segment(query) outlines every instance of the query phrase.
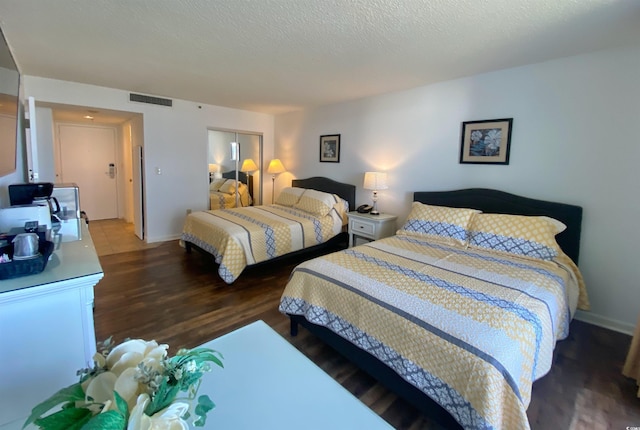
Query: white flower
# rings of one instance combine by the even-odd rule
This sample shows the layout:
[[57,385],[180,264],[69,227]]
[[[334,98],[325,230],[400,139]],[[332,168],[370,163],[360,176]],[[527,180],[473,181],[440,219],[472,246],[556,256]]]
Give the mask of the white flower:
[[181,402],[175,402],[171,404],[166,408],[158,412],[150,417],[144,414],[144,410],[150,401],[148,394],[142,394],[138,396],[136,404],[131,412],[128,424],[127,430],[188,430],[189,426],[182,418],[189,409],[189,404]]
[[[127,430],[189,430],[186,419],[190,407],[189,403],[175,401],[178,391],[188,392],[191,399],[195,398],[200,384],[196,377],[204,368],[210,368],[209,361],[222,367],[220,360],[223,356],[216,351],[207,349],[187,350],[182,348],[174,358],[167,359],[168,345],[160,345],[156,342],[137,339],[124,342],[107,354],[111,345],[110,340],[106,341],[101,353],[94,356],[95,367],[80,369],[77,374],[81,377],[81,381],[57,393],[37,406],[24,424],[25,428],[45,416],[37,411],[50,412],[61,405],[68,405],[76,410],[64,417],[56,417],[56,428],[79,428],[87,418],[86,427],[99,429],[100,421],[110,417],[98,415],[107,412],[112,415],[114,410],[119,416],[128,415],[121,402],[127,402],[129,414]],[[205,394],[198,402],[203,406],[192,411],[201,420],[205,419],[207,411],[215,406]],[[78,400],[77,393],[81,389],[86,397],[82,400]],[[185,378],[191,382],[187,388]],[[156,395],[161,395],[161,399],[156,399]],[[157,410],[166,405],[165,409]]]
[[125,369],[129,367],[135,367],[144,360],[150,363],[160,363],[167,354],[168,345],[165,344],[159,345],[154,341],[146,341],[138,339],[134,339],[125,342],[115,347],[109,354],[106,359],[107,367],[114,373],[119,374]]
[[[117,378],[112,372],[104,372],[87,381],[87,385],[84,389],[86,397],[86,401],[89,402],[93,401],[99,403],[104,403],[105,405],[102,412],[106,412],[114,402],[113,391]],[[96,407],[90,407],[95,412],[97,412]]]
[[[162,360],[167,354],[168,345],[159,345],[154,341],[145,341],[137,339],[127,341],[115,347],[106,358],[106,365],[109,370],[83,382],[83,388],[88,398],[92,398],[95,402],[104,403],[111,401],[110,408],[115,408],[114,389],[127,403],[130,410],[136,403],[136,399],[139,394],[146,392],[146,386],[136,380],[137,365],[142,362],[148,367],[158,370],[162,370]],[[104,411],[109,407],[105,406]]]
[[195,360],[190,360],[185,366],[185,371],[189,373],[193,373],[197,370],[197,366]]
[[93,359],[97,366],[101,368],[105,366],[106,364],[106,359],[104,355],[98,352],[96,352],[93,357]]

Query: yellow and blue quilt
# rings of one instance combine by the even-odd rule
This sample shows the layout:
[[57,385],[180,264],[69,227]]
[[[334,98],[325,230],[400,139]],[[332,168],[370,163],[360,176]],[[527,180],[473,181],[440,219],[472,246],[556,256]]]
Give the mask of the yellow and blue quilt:
[[[236,207],[236,198],[235,193],[225,193],[217,191],[210,191],[210,209],[213,210],[221,209],[232,208]],[[247,187],[243,187],[239,195],[239,203],[241,207],[246,207],[250,205],[252,200]]]
[[225,282],[232,283],[239,276],[246,266],[268,260],[295,251],[326,242],[342,231],[342,219],[334,212],[320,218],[303,211],[279,205],[260,206],[193,212],[187,216],[180,239],[192,243],[213,255],[219,266],[218,273]]
[[442,406],[466,429],[529,429],[526,411],[531,395],[532,382],[549,372],[556,341],[567,336],[570,322],[579,302],[588,303],[581,275],[575,265],[565,255],[550,261],[514,257],[418,237],[397,235],[304,262],[295,268],[281,298],[280,311],[287,314],[302,315],[310,322],[328,328],[385,363],[406,380]]

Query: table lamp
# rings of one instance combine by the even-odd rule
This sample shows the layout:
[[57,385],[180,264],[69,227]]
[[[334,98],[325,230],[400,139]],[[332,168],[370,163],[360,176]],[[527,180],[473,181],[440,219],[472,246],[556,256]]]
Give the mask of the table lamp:
[[220,167],[220,166],[221,165],[209,163],[208,167],[210,178],[216,179],[221,178]]
[[372,190],[372,195],[373,207],[370,213],[372,215],[378,215],[380,214],[377,209],[377,191],[380,190],[387,189],[387,174],[382,172],[366,172],[364,177],[364,181],[363,188],[368,190]]

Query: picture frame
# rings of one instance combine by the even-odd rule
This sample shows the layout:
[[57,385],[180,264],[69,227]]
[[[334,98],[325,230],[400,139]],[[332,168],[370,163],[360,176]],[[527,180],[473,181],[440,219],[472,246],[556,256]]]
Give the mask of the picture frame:
[[499,119],[494,119],[474,121],[467,121],[462,123],[460,151],[460,164],[491,164],[508,165],[509,161],[511,137],[513,118],[503,118]]
[[320,162],[334,162],[338,163],[340,160],[340,142],[341,134],[334,134],[332,135],[324,135],[320,136],[319,152],[320,156]]

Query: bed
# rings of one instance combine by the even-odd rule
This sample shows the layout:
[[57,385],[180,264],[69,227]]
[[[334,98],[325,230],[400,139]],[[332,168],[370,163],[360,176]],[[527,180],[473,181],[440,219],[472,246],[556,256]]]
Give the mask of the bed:
[[396,393],[447,428],[529,428],[526,412],[530,399],[532,383],[550,370],[556,341],[566,338],[575,308],[588,309],[589,305],[578,263],[582,209],[577,206],[526,198],[495,190],[467,189],[447,192],[415,192],[411,211],[406,222],[394,236],[306,261],[295,268],[282,294],[279,310],[291,318],[291,334],[295,335],[300,324],[329,344]]
[[186,217],[181,238],[188,253],[193,247],[213,255],[218,268],[218,274],[228,284],[233,283],[247,266],[269,261],[307,251],[316,251],[325,247],[332,250],[338,242],[346,242],[346,234],[345,230],[348,208],[353,208],[355,200],[355,186],[320,177],[303,179],[294,179],[290,187],[285,188],[279,195],[275,204],[259,206],[192,212]]
[[[236,188],[235,184],[236,172],[235,171],[223,172],[221,178],[215,178],[210,180],[209,190],[210,198],[210,210],[230,208],[236,207]],[[238,172],[238,180],[239,184],[238,191],[238,202],[240,207],[245,207],[253,205],[253,177],[243,172]]]

